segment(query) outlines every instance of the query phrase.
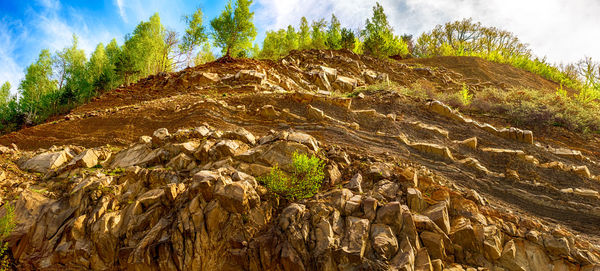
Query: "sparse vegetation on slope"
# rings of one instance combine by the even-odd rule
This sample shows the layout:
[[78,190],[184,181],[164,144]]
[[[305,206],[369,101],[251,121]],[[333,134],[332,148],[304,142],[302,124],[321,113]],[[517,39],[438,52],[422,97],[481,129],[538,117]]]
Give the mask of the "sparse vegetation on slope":
[[593,133],[600,133],[600,119],[596,116],[600,116],[600,104],[597,102],[581,101],[577,96],[571,97],[560,91],[554,92],[546,92],[532,89],[522,88],[501,89],[495,88],[485,88],[475,93],[471,93],[466,87],[457,92],[442,92],[424,88],[418,84],[408,87],[382,83],[364,87],[351,94],[351,98],[361,91],[373,91],[388,90],[397,91],[405,95],[425,100],[434,99],[442,101],[465,112],[490,116],[502,119],[513,125],[542,128],[546,126],[556,126],[586,134]]
[[579,90],[579,100],[586,103],[596,100],[600,97],[600,71],[592,60],[587,58],[576,64],[568,65],[562,69],[552,65],[543,58],[535,57],[527,45],[521,42],[513,33],[493,27],[486,27],[469,19],[465,19],[461,21],[449,22],[443,25],[437,25],[432,31],[422,34],[417,41],[414,52],[419,57],[446,56],[475,56],[494,62],[508,64],[534,73],[570,88]]

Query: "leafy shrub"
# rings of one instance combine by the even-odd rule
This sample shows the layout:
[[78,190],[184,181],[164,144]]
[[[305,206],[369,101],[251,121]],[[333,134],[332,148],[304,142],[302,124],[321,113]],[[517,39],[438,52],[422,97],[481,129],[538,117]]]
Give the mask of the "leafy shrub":
[[586,105],[591,103],[592,102],[600,99],[600,85],[595,88],[591,87],[582,87],[578,95],[576,95],[577,100],[581,103]]
[[556,93],[559,96],[563,98],[567,98],[568,96],[568,95],[567,91],[563,88],[563,84],[561,83],[559,88],[557,88]]
[[278,166],[274,166],[269,174],[258,179],[273,193],[290,200],[297,200],[312,197],[320,188],[325,175],[324,174],[324,162],[316,156],[309,157],[305,154],[299,154],[295,152],[292,157],[292,165],[293,171],[289,174],[288,174],[281,170]]
[[8,256],[6,252],[8,248],[8,244],[3,240],[10,235],[15,226],[14,215],[14,206],[7,204],[5,208],[6,212],[4,216],[0,218],[0,270],[9,270],[11,264]]
[[466,106],[470,105],[473,97],[473,95],[469,93],[469,91],[466,85],[466,84],[463,83],[463,85],[460,91],[460,97],[462,104]]

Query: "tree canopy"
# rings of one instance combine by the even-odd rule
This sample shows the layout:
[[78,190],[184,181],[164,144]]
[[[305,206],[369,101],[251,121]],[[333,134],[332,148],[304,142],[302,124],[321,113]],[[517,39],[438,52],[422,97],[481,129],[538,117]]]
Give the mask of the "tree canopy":
[[329,49],[337,50],[342,48],[341,42],[342,38],[341,31],[341,24],[337,18],[333,13],[331,19],[327,33],[326,44]]
[[254,12],[250,12],[249,7],[252,3],[252,0],[237,0],[234,7],[232,7],[232,1],[230,0],[226,6],[224,11],[217,17],[211,20],[210,24],[213,30],[211,33],[215,46],[219,47],[226,56],[232,56],[245,55],[249,49],[251,49],[253,40],[256,36],[256,28],[253,22]]
[[3,105],[7,103],[9,99],[11,86],[10,82],[6,81],[0,88],[0,105]]
[[392,27],[390,26],[382,6],[377,2],[373,9],[373,13],[372,17],[366,20],[365,28],[362,32],[364,39],[364,43],[363,47],[364,53],[373,55],[379,57],[386,57],[396,55],[404,55],[408,53],[408,50],[406,45],[398,36],[394,35]]
[[[161,23],[160,16],[156,13],[149,18],[149,21],[138,24],[132,34],[127,35],[122,52],[127,57],[120,57],[121,63],[125,60],[130,61],[135,72],[136,72],[135,79],[145,77],[151,74],[167,71],[171,69],[170,63],[168,59],[164,59],[164,52],[167,47],[165,40],[167,34],[167,30]],[[127,66],[120,65],[123,67]]]
[[208,38],[205,29],[203,25],[203,16],[202,11],[199,7],[192,15],[185,15],[183,18],[187,25],[185,32],[182,38],[182,41],[179,46],[180,51],[186,55],[189,61],[195,48],[207,42]]

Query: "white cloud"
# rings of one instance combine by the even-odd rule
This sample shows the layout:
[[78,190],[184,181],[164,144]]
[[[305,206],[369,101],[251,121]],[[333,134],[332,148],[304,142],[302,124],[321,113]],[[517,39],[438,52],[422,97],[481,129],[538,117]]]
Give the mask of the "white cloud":
[[60,8],[60,4],[59,0],[38,0],[37,2],[45,8],[52,9],[56,9]]
[[3,63],[0,66],[0,85],[7,81],[11,83],[11,93],[15,93],[21,78],[24,76],[22,67],[19,66],[16,61],[14,52],[18,43],[24,39],[27,35],[27,33],[19,22],[10,22],[5,16],[0,22],[0,63]]
[[125,8],[123,0],[115,0],[115,5],[118,7],[119,13],[124,22],[127,22],[127,16],[126,18]]
[[[493,26],[513,32],[525,43],[529,43],[534,52],[540,56],[547,56],[551,62],[574,62],[586,55],[600,61],[600,32],[598,28],[600,21],[600,1],[592,0],[567,1],[557,0],[532,0],[528,1],[516,0],[381,0],[380,2],[384,8],[391,24],[397,34],[410,33],[418,37],[422,32],[431,30],[435,25],[471,17],[487,26]],[[269,29],[281,28],[290,24],[297,26],[302,16],[306,16],[308,20],[323,18],[329,19],[331,12],[335,13],[342,23],[353,28],[362,27],[366,19],[372,15],[371,7],[375,5],[375,1],[353,0],[338,1],[334,0],[292,0],[288,1],[272,0],[258,0],[257,22]]]

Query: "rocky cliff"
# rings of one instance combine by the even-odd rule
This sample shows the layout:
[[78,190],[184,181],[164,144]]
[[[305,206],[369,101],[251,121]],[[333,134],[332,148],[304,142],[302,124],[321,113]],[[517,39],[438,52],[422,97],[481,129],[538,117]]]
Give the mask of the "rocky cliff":
[[[3,215],[7,204],[14,204],[17,226],[7,240],[15,269],[27,270],[600,270],[600,176],[595,147],[581,151],[557,140],[538,137],[528,130],[492,125],[461,114],[438,101],[425,101],[407,97],[392,91],[366,92],[351,99],[341,96],[361,85],[390,80],[404,85],[420,79],[445,87],[460,86],[460,77],[450,71],[412,66],[395,62],[384,63],[345,52],[315,51],[294,54],[278,62],[240,61],[229,63],[214,63],[173,74],[163,74],[108,94],[60,119],[0,138],[0,176]],[[289,201],[274,195],[259,180],[275,166],[289,170],[293,153],[316,155],[326,163],[326,177],[319,193],[308,199]]]

